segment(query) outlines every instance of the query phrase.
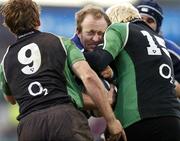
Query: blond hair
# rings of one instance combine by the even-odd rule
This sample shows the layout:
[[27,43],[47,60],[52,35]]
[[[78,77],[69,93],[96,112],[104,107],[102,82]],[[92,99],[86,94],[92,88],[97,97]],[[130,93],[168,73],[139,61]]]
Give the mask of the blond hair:
[[124,3],[121,3],[117,5],[117,4],[110,7],[106,10],[106,14],[107,14],[112,23],[120,22],[124,22],[123,23],[132,21],[134,19],[139,18],[137,19],[141,18],[139,13],[138,11],[131,3],[127,2],[122,2]]

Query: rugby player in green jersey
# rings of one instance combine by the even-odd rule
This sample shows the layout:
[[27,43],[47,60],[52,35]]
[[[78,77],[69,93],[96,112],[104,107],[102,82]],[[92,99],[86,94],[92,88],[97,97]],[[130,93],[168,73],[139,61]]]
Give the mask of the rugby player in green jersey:
[[138,11],[131,3],[121,3],[119,4],[108,8],[107,13],[112,23],[107,29],[104,36],[104,42],[103,49],[97,47],[93,52],[85,54],[87,61],[93,63],[94,69],[101,71],[110,63],[114,63],[114,69],[117,73],[116,76],[118,92],[114,111],[117,118],[121,121],[126,133],[128,141],[132,141],[136,140],[141,141],[180,141],[180,104],[177,99],[175,93],[174,77],[173,70],[172,61],[168,52],[165,46],[165,43],[163,39],[158,33],[154,31],[142,20]]

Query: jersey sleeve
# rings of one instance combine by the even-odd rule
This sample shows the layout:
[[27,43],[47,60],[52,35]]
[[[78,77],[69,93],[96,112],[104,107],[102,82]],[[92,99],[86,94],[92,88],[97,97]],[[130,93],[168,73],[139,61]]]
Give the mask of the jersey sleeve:
[[62,38],[61,40],[64,47],[66,51],[67,57],[68,65],[71,66],[78,61],[85,60],[84,56],[81,52],[80,49],[78,49],[74,43],[69,39],[65,38]]
[[126,43],[128,38],[128,23],[115,23],[111,25],[110,25],[106,31],[104,37],[104,45],[103,49],[108,51],[113,57],[114,58],[118,55],[121,50],[122,50]]
[[3,71],[3,66],[4,65],[0,64],[0,89],[1,93],[3,93],[5,95],[10,96],[11,94],[10,90],[7,84]]
[[75,79],[74,75],[71,70],[71,66],[76,62],[78,61],[85,60],[84,56],[83,55],[80,51],[71,40],[64,38],[59,39],[61,40],[63,46],[67,56],[67,59],[65,63],[65,67],[64,72],[66,80],[67,83],[66,83],[68,94],[72,99],[73,103],[75,103],[78,108],[82,108],[83,107],[83,103],[81,89],[79,85],[78,85],[76,80]]

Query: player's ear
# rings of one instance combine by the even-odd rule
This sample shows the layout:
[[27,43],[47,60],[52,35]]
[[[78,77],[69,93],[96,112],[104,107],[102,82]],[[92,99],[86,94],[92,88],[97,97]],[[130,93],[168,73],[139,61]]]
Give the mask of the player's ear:
[[76,33],[79,34],[79,30],[77,26],[76,31]]
[[36,24],[38,25],[36,26],[40,26],[41,24],[40,20],[38,20]]
[[81,32],[77,27],[76,29],[76,33],[79,38],[80,38],[81,34]]
[[82,28],[81,27],[77,27],[76,30],[76,34],[80,34],[82,32]]
[[38,30],[41,24],[39,19],[38,21],[36,21],[35,25],[35,29],[37,29]]

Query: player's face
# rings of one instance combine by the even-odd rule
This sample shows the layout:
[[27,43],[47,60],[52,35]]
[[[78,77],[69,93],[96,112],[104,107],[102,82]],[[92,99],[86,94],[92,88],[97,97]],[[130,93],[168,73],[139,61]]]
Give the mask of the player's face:
[[89,51],[93,51],[96,46],[101,43],[102,43],[103,39],[103,35],[107,27],[108,26],[106,21],[103,17],[99,19],[93,19],[95,18],[91,15],[87,15],[84,19],[81,25],[82,27],[82,31],[80,32],[77,31],[78,37],[79,37],[81,42],[85,49],[85,50]]
[[150,17],[143,15],[141,15],[142,19],[155,31],[157,27],[156,21]]

